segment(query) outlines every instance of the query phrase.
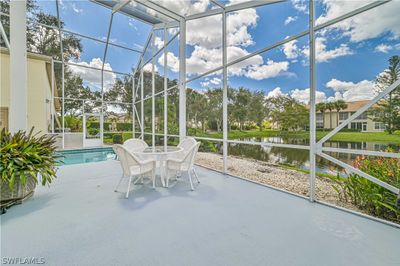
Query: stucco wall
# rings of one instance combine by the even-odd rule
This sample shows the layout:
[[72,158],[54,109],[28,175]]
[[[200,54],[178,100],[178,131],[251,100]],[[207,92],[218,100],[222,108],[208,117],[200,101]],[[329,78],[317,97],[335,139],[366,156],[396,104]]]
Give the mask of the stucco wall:
[[[46,70],[46,60],[36,59],[28,57],[27,71],[28,75],[28,128],[35,127],[35,130],[47,133],[51,120],[51,88]],[[1,88],[0,101],[1,107],[10,107],[10,71],[9,67],[10,61],[9,55],[5,53],[0,53],[1,70]]]

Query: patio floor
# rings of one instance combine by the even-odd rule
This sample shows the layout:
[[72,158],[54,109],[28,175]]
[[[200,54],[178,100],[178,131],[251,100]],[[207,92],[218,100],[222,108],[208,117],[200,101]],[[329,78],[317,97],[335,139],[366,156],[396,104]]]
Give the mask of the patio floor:
[[[168,189],[160,188],[154,190],[149,187],[135,189],[128,200],[121,193],[114,193],[113,188],[121,173],[119,163],[115,161],[64,166],[59,169],[59,178],[49,187],[39,187],[33,197],[23,204],[9,209],[7,213],[1,216],[1,257],[44,257],[47,265],[319,265],[400,265],[400,229],[318,204],[313,204],[303,199],[249,182],[202,168],[197,168],[201,183],[194,192],[190,191],[185,178]],[[123,182],[121,190],[127,188]]]

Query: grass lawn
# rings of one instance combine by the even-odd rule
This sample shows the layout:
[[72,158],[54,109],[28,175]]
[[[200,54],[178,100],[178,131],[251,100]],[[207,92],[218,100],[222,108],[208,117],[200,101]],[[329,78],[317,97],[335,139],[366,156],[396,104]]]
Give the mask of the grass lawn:
[[[335,141],[358,142],[362,141],[367,142],[377,142],[393,144],[400,144],[400,132],[390,135],[384,132],[339,132],[333,136],[330,140]],[[283,132],[275,130],[266,130],[262,131],[256,130],[241,131],[237,130],[233,130],[229,132],[228,139],[255,138],[280,137],[286,137],[304,139],[309,139],[309,132],[304,131],[294,132]],[[214,133],[199,134],[196,136],[202,137],[217,138],[222,139],[222,133]],[[132,137],[132,132],[124,132],[122,133],[124,141]],[[328,131],[323,132],[321,131],[317,131],[317,139],[320,139],[328,133]],[[104,141],[106,143],[112,143],[112,138],[105,138]]]
[[[400,144],[400,133],[393,134],[391,135],[384,132],[339,132],[329,139],[335,141],[360,142],[360,141],[371,142],[378,142],[394,144]],[[254,130],[244,131],[234,130],[229,132],[228,139],[251,138],[279,137],[285,137],[296,138],[309,139],[309,132],[304,131],[294,132],[284,132],[273,130],[263,130],[265,131]],[[218,138],[222,138],[222,133],[209,133],[198,135],[202,137]],[[327,131],[323,132],[321,131],[317,131],[317,139],[320,139],[330,132]]]

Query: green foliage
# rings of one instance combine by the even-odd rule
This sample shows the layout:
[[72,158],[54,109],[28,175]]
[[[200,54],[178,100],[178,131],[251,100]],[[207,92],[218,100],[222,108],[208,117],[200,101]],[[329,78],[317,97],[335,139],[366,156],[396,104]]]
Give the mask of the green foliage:
[[285,131],[289,130],[296,131],[303,129],[309,125],[309,112],[305,105],[301,104],[296,100],[291,97],[286,95],[276,97],[272,98],[268,101],[271,119],[275,124],[279,125],[280,129]]
[[[400,206],[396,205],[397,195],[379,185],[376,184],[356,174],[351,174],[346,178],[337,177],[332,179],[335,181],[334,189],[338,192],[340,199],[351,202],[361,209],[372,215],[400,223]],[[395,187],[400,187],[400,159],[379,157],[380,158],[368,158],[359,156],[354,162],[354,166],[367,173]]]
[[122,134],[114,134],[112,137],[113,143],[116,144],[122,144],[123,142],[123,138]]
[[36,183],[38,183],[38,177],[41,176],[41,184],[43,185],[50,184],[56,176],[56,170],[55,165],[60,157],[55,154],[56,148],[55,144],[56,140],[54,136],[52,136],[33,134],[33,127],[30,132],[20,131],[14,134],[12,134],[4,129],[1,131],[0,141],[1,139],[0,150],[0,169],[2,181],[8,184],[9,188],[13,191],[16,180],[19,179],[22,185],[26,185],[26,180],[28,175],[34,178]]
[[[386,130],[389,134],[393,134],[395,131],[400,129],[400,86],[391,92],[382,100],[377,103],[377,106],[374,107],[370,113],[374,118],[374,121],[381,122],[385,124]],[[400,78],[400,56],[392,56],[389,60],[389,67],[384,71],[377,77],[376,82],[377,92],[380,92],[385,89],[391,85]]]

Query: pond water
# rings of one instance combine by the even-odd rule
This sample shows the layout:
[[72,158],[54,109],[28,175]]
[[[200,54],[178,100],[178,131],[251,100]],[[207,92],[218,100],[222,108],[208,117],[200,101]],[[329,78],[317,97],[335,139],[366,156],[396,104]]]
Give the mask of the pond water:
[[[228,151],[229,155],[251,158],[258,160],[267,161],[273,163],[288,165],[302,169],[309,170],[309,150],[294,149],[277,147],[269,147],[245,144],[238,144],[230,143]],[[358,149],[379,151],[383,151],[387,148],[390,147],[396,150],[400,150],[400,145],[391,145],[386,143],[370,142],[354,142],[331,141],[324,143],[324,147],[329,147],[349,149]],[[271,137],[269,138],[254,138],[236,139],[243,141],[250,141],[276,143],[284,144],[309,145],[309,140],[305,139],[293,138]],[[332,174],[343,173],[343,169],[329,161],[317,156],[317,171]],[[338,159],[351,165],[357,155],[340,153],[327,153]]]

